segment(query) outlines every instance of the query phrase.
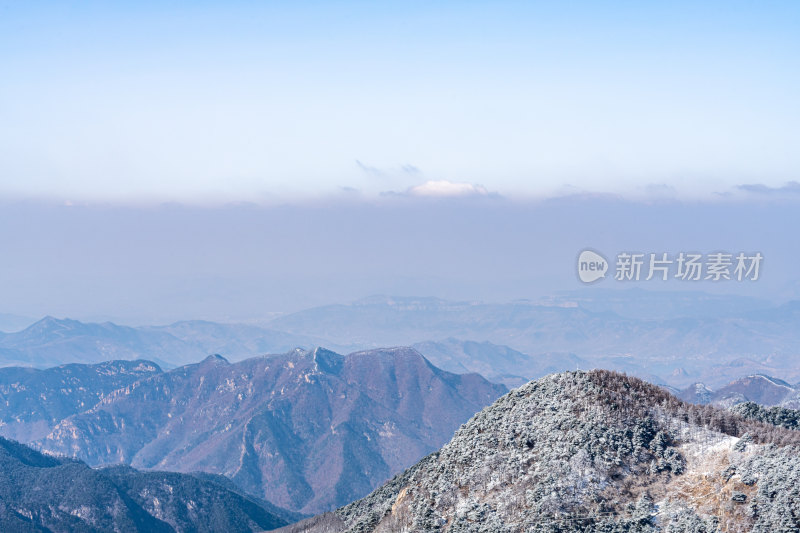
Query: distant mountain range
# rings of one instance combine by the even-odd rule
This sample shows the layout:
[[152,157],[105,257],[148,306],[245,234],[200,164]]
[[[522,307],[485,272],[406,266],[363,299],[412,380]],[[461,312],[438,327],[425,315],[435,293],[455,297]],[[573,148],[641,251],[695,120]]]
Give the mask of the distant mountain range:
[[254,326],[234,324],[223,324],[201,321],[186,321],[164,326],[133,327],[121,326],[108,322],[99,324],[46,317],[23,330],[13,333],[0,333],[0,365],[34,366],[42,368],[68,363],[94,363],[123,359],[146,359],[168,368],[197,361],[212,353],[223,353],[235,360],[266,353],[281,353],[299,347],[312,347],[323,343],[311,337],[299,336]]
[[[166,360],[182,360],[190,355],[180,341],[171,335],[159,332],[152,334],[143,334],[137,329],[110,323],[96,324],[87,324],[74,320],[46,317],[21,331],[0,335],[0,356],[5,364],[45,367],[69,363],[97,363],[111,360],[128,359],[148,359],[163,365]],[[190,354],[196,360],[196,354]]]
[[592,367],[590,363],[570,353],[546,353],[530,356],[504,345],[498,345],[488,342],[464,341],[452,338],[441,341],[430,341],[414,344],[412,347],[421,353],[436,366],[454,373],[464,373],[473,372],[478,373],[490,380],[511,387],[519,386],[533,379],[552,373],[572,369],[587,368]]
[[605,371],[553,374],[514,390],[474,416],[440,451],[433,453],[364,498],[339,509],[281,529],[280,533],[313,533],[413,531],[418,532],[583,532],[587,531],[634,532],[793,531],[800,527],[800,432],[771,425],[717,408],[686,404],[657,387],[631,377]]
[[[202,362],[163,372],[155,364],[118,362],[91,366],[73,365],[37,372],[48,379],[28,379],[23,386],[7,390],[5,407],[0,403],[0,419],[16,422],[0,427],[0,434],[36,437],[35,445],[44,450],[77,458],[91,465],[125,464],[148,469],[224,474],[245,490],[284,507],[309,513],[330,509],[364,495],[386,479],[441,446],[473,414],[507,390],[475,374],[458,375],[438,369],[411,348],[362,351],[345,356],[322,349],[253,358],[232,364],[219,356],[210,356]],[[109,393],[112,377],[120,387]],[[4,369],[9,375],[26,371],[19,369]],[[53,428],[42,436],[43,428]]]
[[699,404],[710,404],[727,407],[746,402],[752,402],[766,406],[780,406],[795,409],[800,408],[800,384],[792,385],[782,380],[764,375],[751,375],[736,380],[716,390],[712,389],[701,383],[694,384],[681,391],[677,391],[677,396],[688,402]]
[[609,312],[628,318],[651,320],[670,320],[678,318],[736,318],[774,309],[775,305],[768,300],[732,294],[713,294],[700,291],[665,291],[647,290],[639,287],[623,290],[605,289],[598,287],[592,287],[588,290],[576,290],[559,292],[538,302],[542,304],[568,306],[573,305],[592,312],[604,313]]
[[[673,303],[674,313],[662,313],[663,318],[643,318],[620,315],[612,311],[627,300],[590,299],[584,292],[583,298],[562,296],[542,302],[518,302],[503,304],[446,301],[434,298],[371,297],[348,305],[323,306],[276,318],[270,322],[270,327],[282,331],[324,338],[333,343],[369,344],[373,346],[402,345],[453,338],[506,346],[535,358],[542,354],[573,354],[594,368],[608,368],[631,373],[652,381],[682,387],[699,380],[712,386],[720,386],[745,374],[781,375],[792,381],[800,381],[800,366],[797,361],[800,338],[800,302],[791,302],[777,307],[747,306],[751,299],[711,297],[702,293],[679,293],[680,305]],[[659,300],[647,292],[629,300],[632,306],[639,298]],[[694,302],[707,311],[689,313]],[[666,305],[678,296],[660,295]],[[565,363],[560,370],[570,369]]]
[[[304,515],[327,512],[285,531],[436,531],[576,530],[648,531],[780,530],[779,516],[800,516],[790,484],[796,482],[800,398],[800,302],[775,307],[752,299],[622,294],[595,299],[566,293],[545,301],[489,304],[422,298],[373,297],[348,305],[321,307],[279,317],[260,326],[188,320],[165,326],[130,327],[47,317],[15,333],[0,333],[0,365],[24,365],[0,368],[0,436],[19,440],[48,455],[40,455],[10,441],[0,440],[12,484],[48,487],[40,498],[0,488],[0,530],[147,529],[201,530],[208,523],[244,531],[284,525]],[[76,494],[51,487],[53,480],[78,487]],[[610,368],[643,378],[659,388],[627,376],[591,368]],[[463,425],[469,418],[513,387],[519,387]],[[641,298],[664,309],[640,310]],[[89,483],[102,488],[109,497],[91,491]],[[203,513],[186,503],[203,501]]]
[[101,532],[144,531],[153,533],[182,531],[213,532],[225,531],[236,532],[270,530],[297,520],[298,516],[246,495],[232,487],[226,480],[165,472],[140,472],[128,467],[93,469],[81,462],[44,455],[16,442],[0,438],[0,530],[7,532]]
[[443,369],[476,372],[508,385],[517,385],[555,371],[606,367],[680,389],[698,381],[716,389],[746,374],[778,375],[790,382],[800,382],[800,366],[797,361],[800,338],[800,301],[777,306],[751,298],[710,295],[698,292],[673,293],[633,290],[564,293],[538,302],[523,301],[498,304],[448,301],[434,298],[371,297],[351,304],[324,306],[280,316],[261,325],[221,324],[203,321],[185,321],[166,326],[128,327],[109,323],[91,324],[48,317],[17,333],[0,334],[0,365],[28,365],[42,368],[71,362],[94,363],[115,359],[147,359],[166,369],[196,361],[214,352],[234,361],[267,353],[282,353],[297,347],[325,346],[341,353],[387,346],[414,346]]

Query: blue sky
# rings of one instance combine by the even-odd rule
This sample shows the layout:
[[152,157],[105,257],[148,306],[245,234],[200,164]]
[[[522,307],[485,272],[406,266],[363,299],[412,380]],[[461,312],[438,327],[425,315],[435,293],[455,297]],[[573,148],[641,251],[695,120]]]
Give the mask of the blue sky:
[[651,195],[710,198],[748,183],[776,187],[797,180],[800,167],[800,67],[800,5],[796,2],[418,2],[378,3],[356,2],[175,2],[0,2],[0,196],[80,202],[178,201],[183,202],[255,201],[267,203],[301,197],[374,197],[386,192],[424,194],[498,193],[508,197],[550,196],[583,191],[618,193],[636,198]]
[[[800,192],[800,3],[796,2],[180,2],[0,2],[0,312],[147,323],[193,318],[228,320],[262,319],[274,313],[379,294],[507,301],[578,288],[573,261],[586,246],[611,254],[621,250],[763,252],[765,260],[762,280],[689,288],[755,295],[779,301],[800,297],[797,238]],[[670,291],[687,287],[653,283],[644,288]]]

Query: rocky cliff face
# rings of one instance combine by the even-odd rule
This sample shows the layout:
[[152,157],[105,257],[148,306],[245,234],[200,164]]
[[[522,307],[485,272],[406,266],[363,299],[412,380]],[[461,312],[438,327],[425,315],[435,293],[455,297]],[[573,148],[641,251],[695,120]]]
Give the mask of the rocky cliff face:
[[283,532],[396,532],[400,531],[497,532],[546,531],[788,531],[800,526],[800,460],[797,453],[800,433],[752,421],[714,407],[688,405],[658,388],[633,378],[604,371],[554,374],[511,391],[460,428],[450,442],[363,499],[332,512],[286,528]]
[[145,378],[161,373],[159,366],[149,361],[134,360],[130,361],[111,361],[93,365],[69,364],[43,370],[21,367],[0,368],[0,436],[22,441],[32,441],[46,436],[58,422],[69,416],[90,409],[111,392]]

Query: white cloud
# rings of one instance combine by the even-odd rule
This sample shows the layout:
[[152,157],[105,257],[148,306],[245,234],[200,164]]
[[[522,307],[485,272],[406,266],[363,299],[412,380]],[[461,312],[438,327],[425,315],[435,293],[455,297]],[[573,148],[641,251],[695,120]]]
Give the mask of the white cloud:
[[466,183],[456,183],[445,180],[438,181],[428,181],[424,184],[412,187],[408,190],[408,194],[416,196],[443,197],[471,196],[478,195],[488,195],[487,189],[483,186]]

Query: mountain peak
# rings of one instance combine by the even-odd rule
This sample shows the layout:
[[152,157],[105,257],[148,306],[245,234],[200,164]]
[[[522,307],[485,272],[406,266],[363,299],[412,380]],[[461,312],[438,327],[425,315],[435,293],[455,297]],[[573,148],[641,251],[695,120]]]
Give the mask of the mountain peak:
[[[93,465],[125,462],[138,467],[185,471],[206,470],[226,475],[244,489],[275,503],[305,513],[327,510],[363,496],[391,476],[444,444],[467,419],[506,390],[475,375],[457,375],[436,371],[412,359],[387,355],[356,357],[318,348],[227,363],[220,355],[208,356],[203,362],[171,370],[152,379],[143,379],[123,394],[112,394],[92,409],[62,421],[37,442],[50,452],[73,455]],[[336,465],[335,472],[320,468],[319,464]]]
[[27,328],[25,329],[49,329],[54,327],[65,326],[79,323],[77,321],[70,319],[60,319],[55,317],[51,315],[47,315]]
[[[335,511],[278,531],[311,533],[405,531],[712,531],[720,520],[716,509],[724,509],[728,524],[755,525],[753,530],[776,531],[782,518],[796,509],[773,496],[771,490],[797,492],[788,473],[800,466],[793,443],[800,441],[797,432],[768,426],[716,408],[689,406],[656,386],[608,370],[552,374],[509,392],[461,426],[450,442],[363,499]],[[761,464],[741,452],[742,446],[760,455]],[[702,499],[696,497],[698,485],[713,487]],[[658,495],[659,505],[643,494]],[[724,460],[712,459],[713,454],[724,456]],[[735,505],[746,500],[751,507]]]
[[318,346],[311,352],[313,360],[318,370],[323,372],[335,374],[339,372],[343,367],[344,357],[337,353]]
[[11,337],[21,339],[28,339],[38,341],[45,339],[59,338],[69,334],[78,330],[84,325],[80,322],[72,319],[61,319],[48,315],[32,324],[23,330],[16,333],[11,334]]
[[371,355],[378,356],[401,357],[408,357],[421,360],[426,358],[414,347],[402,346],[395,346],[397,347],[379,348],[374,348],[355,352],[350,355]]
[[211,354],[204,359],[200,364],[206,365],[210,364],[221,365],[228,365],[231,363],[227,359],[219,354]]
[[780,387],[792,388],[790,384],[780,379],[764,374],[752,374],[743,379],[758,380],[763,380],[773,385]]

